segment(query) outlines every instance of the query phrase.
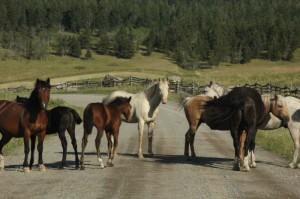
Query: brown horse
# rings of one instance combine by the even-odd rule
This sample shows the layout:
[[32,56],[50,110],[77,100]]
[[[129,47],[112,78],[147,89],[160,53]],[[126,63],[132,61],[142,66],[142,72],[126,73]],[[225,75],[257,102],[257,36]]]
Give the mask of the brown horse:
[[[207,107],[207,103],[208,103],[214,99],[206,95],[200,95],[187,98],[179,105],[184,108],[185,113],[189,124],[189,128],[185,136],[185,147],[184,154],[189,158],[189,145],[191,149],[191,156],[196,157],[194,149],[194,137],[197,130],[201,123],[206,123],[211,129],[218,130],[230,130],[232,125],[234,125],[230,123],[230,118],[226,119],[221,122],[215,123],[207,120],[206,118],[211,118],[210,114],[211,115],[215,115],[218,113],[225,113],[227,108],[226,106],[222,106],[216,107],[213,106]],[[269,112],[273,113],[276,116],[287,122],[288,114],[285,107],[282,102],[282,97],[276,95],[272,98],[268,98],[269,100],[268,102],[264,100],[263,102],[264,104],[263,108],[264,115],[268,115]],[[239,153],[238,157],[245,154],[237,149],[239,149],[238,144],[242,138],[242,137],[236,137],[232,134],[236,151],[236,155]],[[241,134],[244,129],[241,125],[238,133],[241,136],[246,136]],[[234,169],[239,169],[237,161],[236,159]],[[249,167],[242,163],[245,168],[243,169],[249,171]],[[255,134],[252,140],[248,140],[248,144],[254,140],[255,140]]]
[[97,128],[97,135],[95,141],[97,156],[100,164],[100,168],[105,168],[101,157],[100,149],[101,139],[105,130],[108,142],[108,148],[109,158],[106,166],[113,166],[112,160],[113,160],[118,144],[118,140],[119,130],[122,120],[121,115],[122,117],[122,113],[127,121],[131,118],[131,107],[130,103],[131,97],[127,98],[123,97],[117,97],[116,99],[107,105],[103,105],[102,103],[92,103],[88,104],[84,111],[83,117],[83,121],[84,133],[82,140],[82,151],[80,163],[81,163],[81,169],[84,170],[84,151],[88,141],[88,137],[92,132],[93,125]]
[[38,139],[39,163],[39,171],[45,171],[45,167],[43,164],[42,151],[43,153],[43,141],[46,134],[47,121],[48,121],[47,117],[46,108],[48,104],[50,97],[50,82],[49,78],[45,81],[37,79],[35,83],[35,86],[29,98],[27,103],[21,103],[14,101],[0,100],[0,129],[2,136],[0,143],[0,170],[4,169],[4,159],[2,155],[2,150],[4,146],[10,141],[12,137],[18,138],[23,137],[24,141],[24,148],[25,156],[23,164],[23,169],[25,173],[30,171],[28,163],[29,145],[29,139],[38,135]]

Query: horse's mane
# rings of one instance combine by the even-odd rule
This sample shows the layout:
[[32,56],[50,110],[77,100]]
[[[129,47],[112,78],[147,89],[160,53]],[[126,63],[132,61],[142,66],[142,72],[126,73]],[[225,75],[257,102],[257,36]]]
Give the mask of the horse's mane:
[[149,87],[143,91],[145,94],[147,98],[147,99],[151,99],[154,94],[157,93],[157,89],[159,89],[159,82],[158,82],[154,84]]
[[117,97],[115,98],[110,102],[106,105],[118,105],[123,103],[129,100],[128,99],[127,97]]
[[116,100],[116,98],[123,97],[123,98],[127,98],[131,96],[133,94],[128,93],[124,91],[116,91],[107,96],[102,99],[102,103],[105,105],[111,104],[112,102]]

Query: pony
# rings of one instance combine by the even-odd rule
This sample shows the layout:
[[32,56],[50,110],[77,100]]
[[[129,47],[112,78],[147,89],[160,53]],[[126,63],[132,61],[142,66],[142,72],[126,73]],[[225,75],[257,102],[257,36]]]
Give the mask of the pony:
[[138,123],[138,133],[139,137],[138,158],[143,159],[142,145],[144,126],[146,123],[148,126],[148,152],[152,158],[154,156],[152,148],[153,132],[155,124],[154,123],[158,116],[158,107],[160,103],[166,104],[168,100],[169,83],[168,79],[159,79],[159,81],[153,85],[143,91],[139,92],[135,94],[124,92],[126,91],[115,91],[101,100],[106,105],[118,96],[131,97],[132,99],[130,103],[132,107],[131,111],[132,117],[131,119],[124,122],[133,123]]
[[[294,149],[292,161],[288,163],[288,167],[293,168],[300,168],[300,163],[297,164],[300,146],[300,99],[290,96],[284,96],[278,95],[281,99],[283,108],[287,110],[287,112],[289,119],[288,124],[284,125],[281,119],[277,117],[270,113],[265,118],[261,125],[259,125],[258,129],[265,130],[272,130],[283,127],[287,127],[289,131],[294,144]],[[228,93],[232,88],[228,88],[220,85],[216,83],[211,82],[205,89],[206,92],[205,95],[209,94],[212,97],[219,97],[223,95]],[[254,150],[250,150],[250,167],[256,167],[255,159]],[[264,95],[263,93],[262,98],[264,98],[264,96],[268,96],[268,94]]]
[[[61,143],[63,150],[63,155],[61,164],[60,168],[62,169],[64,168],[66,163],[67,147],[67,141],[65,135],[65,130],[69,133],[75,154],[75,162],[76,164],[75,169],[79,169],[79,161],[77,149],[77,141],[75,135],[75,128],[76,124],[81,124],[82,120],[77,112],[73,109],[68,107],[62,106],[58,106],[50,110],[47,110],[47,114],[48,120],[46,131],[46,135],[58,133],[58,135],[61,141]],[[30,167],[31,169],[34,162],[34,156],[35,144],[36,138],[32,138],[33,142],[31,144],[31,152]],[[28,99],[29,98],[21,97],[17,96],[16,101],[18,102],[27,103]]]
[[25,156],[23,164],[23,171],[28,172],[30,171],[28,163],[29,145],[29,139],[38,136],[38,147],[39,157],[38,162],[40,171],[45,171],[46,169],[43,163],[43,159],[42,155],[43,149],[43,143],[46,132],[47,122],[48,122],[46,110],[50,97],[50,91],[51,87],[50,82],[49,78],[45,81],[37,79],[35,83],[34,88],[27,102],[25,103],[21,103],[14,101],[0,100],[0,131],[2,135],[0,142],[0,170],[4,169],[4,160],[2,150],[5,145],[14,137],[19,138],[23,137],[24,141],[24,150]]
[[[249,148],[250,141],[254,139],[255,140],[256,127],[258,123],[262,121],[264,116],[265,112],[273,112],[283,117],[287,114],[279,106],[281,107],[281,97],[274,97],[271,105],[266,108],[259,94],[255,90],[241,87],[235,92],[239,94],[239,96],[235,96],[235,95],[224,98],[225,96],[221,98],[222,102],[218,102],[219,99],[210,97],[206,95],[200,95],[187,98],[179,105],[184,108],[185,114],[189,124],[189,128],[185,136],[185,147],[184,154],[189,158],[189,145],[191,148],[191,153],[192,157],[196,156],[194,149],[194,137],[197,130],[201,123],[206,123],[211,129],[220,130],[230,130],[234,141],[235,155],[235,160],[234,169],[238,171],[239,167],[238,162],[240,153],[239,148],[240,137],[243,130],[250,130],[250,134],[247,132],[248,138],[247,143]],[[254,121],[246,115],[250,109],[244,105],[249,101],[253,103],[250,106],[252,111],[256,113],[256,115],[252,117],[254,118],[259,114],[260,118],[256,118]],[[244,168],[244,171],[249,171],[250,169],[247,163],[247,158],[241,162]],[[254,100],[258,101],[258,106],[254,108]],[[243,154],[247,157],[246,148]]]
[[75,153],[75,169],[79,169],[79,161],[77,149],[77,141],[75,135],[75,128],[76,124],[78,125],[82,123],[82,120],[78,113],[73,109],[68,107],[62,106],[58,106],[48,111],[47,110],[48,122],[47,128],[46,130],[46,134],[54,134],[58,132],[58,135],[61,141],[61,144],[63,149],[63,153],[62,160],[60,168],[62,169],[64,168],[66,163],[67,147],[67,140],[65,136],[65,131],[67,131],[70,136],[72,145]]
[[[108,150],[109,158],[107,164],[110,167],[115,166],[112,162],[118,145],[118,141],[119,129],[122,122],[121,115],[123,115],[128,121],[131,116],[131,104],[130,106],[131,97],[127,98],[123,97],[118,97],[113,101],[107,105],[105,105],[102,103],[91,103],[87,105],[84,111],[83,117],[83,121],[84,133],[82,140],[82,150],[80,162],[82,171],[85,169],[84,164],[84,152],[88,141],[88,137],[92,132],[94,125],[97,129],[97,135],[95,141],[96,148],[98,160],[100,164],[100,168],[103,169],[104,167],[103,161],[101,157],[100,149],[101,139],[105,130],[108,142]],[[112,136],[114,141],[112,142]]]

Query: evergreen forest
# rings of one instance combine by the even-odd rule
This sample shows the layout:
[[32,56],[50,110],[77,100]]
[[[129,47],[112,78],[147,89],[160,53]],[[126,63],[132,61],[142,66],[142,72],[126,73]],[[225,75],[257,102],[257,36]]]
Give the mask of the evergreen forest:
[[[44,59],[49,52],[60,56],[70,56],[89,59],[93,57],[91,51],[100,54],[106,54],[122,58],[130,59],[137,51],[142,49],[145,56],[151,55],[154,50],[167,54],[172,60],[185,69],[196,69],[213,65],[217,65],[222,62],[234,63],[246,63],[255,58],[273,60],[292,60],[293,54],[300,44],[300,0],[295,0],[0,0],[0,48],[8,49],[27,59]],[[82,55],[82,48],[86,53]]]

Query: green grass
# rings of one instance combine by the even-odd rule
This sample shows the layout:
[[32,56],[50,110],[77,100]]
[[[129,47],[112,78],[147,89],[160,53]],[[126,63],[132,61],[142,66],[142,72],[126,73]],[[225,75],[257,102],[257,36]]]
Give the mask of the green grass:
[[289,160],[292,160],[294,146],[290,134],[288,130],[283,128],[278,129],[265,131],[267,130],[259,130],[256,137],[256,144],[262,147],[267,150],[271,151],[279,155],[280,156],[285,158]]

